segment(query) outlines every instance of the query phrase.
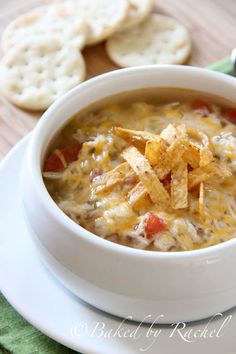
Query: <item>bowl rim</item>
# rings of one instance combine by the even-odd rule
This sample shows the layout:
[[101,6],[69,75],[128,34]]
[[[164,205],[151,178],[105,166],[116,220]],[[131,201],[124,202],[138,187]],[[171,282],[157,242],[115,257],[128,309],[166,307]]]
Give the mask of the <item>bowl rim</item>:
[[78,95],[81,91],[90,87],[96,85],[105,80],[125,76],[132,73],[138,74],[144,71],[163,70],[171,71],[172,70],[177,70],[181,72],[188,72],[201,75],[206,76],[212,79],[218,79],[235,87],[236,91],[236,80],[228,75],[203,68],[193,67],[181,65],[149,65],[115,70],[92,78],[77,86],[61,97],[48,108],[43,114],[33,131],[30,140],[27,151],[27,161],[35,192],[40,201],[51,217],[78,237],[82,237],[87,242],[109,251],[132,257],[139,257],[147,259],[157,259],[161,261],[170,260],[177,260],[181,258],[185,259],[197,257],[212,257],[216,256],[217,252],[223,252],[232,246],[236,246],[236,237],[224,242],[201,249],[182,251],[168,252],[145,250],[130,247],[109,241],[87,230],[68,217],[55,203],[47,190],[43,180],[40,162],[41,150],[37,148],[37,142],[40,137],[42,130],[45,130],[45,125],[58,110],[68,100]]

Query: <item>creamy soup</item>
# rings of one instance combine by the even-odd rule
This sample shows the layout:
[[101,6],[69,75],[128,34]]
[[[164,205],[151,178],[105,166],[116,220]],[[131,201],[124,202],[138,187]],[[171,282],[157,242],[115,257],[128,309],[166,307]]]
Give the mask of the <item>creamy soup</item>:
[[236,224],[236,126],[236,111],[229,102],[202,93],[184,90],[157,88],[133,92],[111,97],[91,106],[72,117],[64,128],[56,135],[48,149],[43,166],[43,177],[48,191],[60,209],[75,222],[95,234],[107,240],[131,247],[155,251],[181,251],[192,250],[210,246],[229,240],[235,236]]

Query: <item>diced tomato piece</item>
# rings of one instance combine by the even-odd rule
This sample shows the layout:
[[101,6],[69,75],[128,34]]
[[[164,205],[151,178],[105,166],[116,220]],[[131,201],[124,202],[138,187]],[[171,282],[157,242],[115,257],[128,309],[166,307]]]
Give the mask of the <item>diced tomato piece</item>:
[[212,110],[210,106],[210,104],[203,100],[198,99],[194,101],[193,101],[191,105],[191,108],[194,110],[199,110],[203,112],[204,114],[208,114],[212,112]]
[[63,165],[60,159],[56,153],[52,153],[47,159],[45,162],[43,170],[45,172],[57,172],[63,169]]
[[146,235],[148,239],[152,238],[153,235],[158,233],[167,229],[167,225],[164,221],[163,219],[152,213],[148,213],[145,219],[145,227]]
[[78,144],[71,145],[60,150],[64,157],[66,162],[69,164],[69,163],[74,161],[77,160],[79,152],[81,148],[81,144],[80,143],[76,143]]
[[236,109],[235,109],[231,108],[233,109],[229,109],[224,112],[224,117],[230,121],[231,122],[235,124],[236,124]]
[[[61,171],[64,167],[62,162],[57,153],[54,151],[47,159],[45,162],[43,170],[45,171],[43,172],[56,172]],[[78,159],[78,154],[81,148],[81,144],[79,143],[75,143],[77,144],[71,145],[69,146],[59,150],[64,157],[65,161],[69,164],[69,163],[74,161]]]

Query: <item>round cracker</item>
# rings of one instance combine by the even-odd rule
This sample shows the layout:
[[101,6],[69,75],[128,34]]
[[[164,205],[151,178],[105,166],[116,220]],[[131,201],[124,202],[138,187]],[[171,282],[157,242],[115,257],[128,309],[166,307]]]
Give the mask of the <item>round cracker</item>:
[[70,17],[64,12],[58,9],[56,5],[52,5],[50,6],[43,6],[35,8],[17,18],[9,24],[3,33],[2,38],[2,45],[4,52],[6,52],[15,45],[25,40],[30,34],[42,38],[42,36],[49,35],[57,36],[61,39],[75,45],[80,49],[84,48],[88,31],[88,27],[85,21],[83,20],[75,14],[70,14]]
[[118,66],[126,67],[155,64],[181,64],[187,60],[191,50],[191,41],[187,29],[181,24],[174,19],[163,15],[152,14],[147,20],[131,29],[117,33],[109,39],[106,44],[106,49],[109,56]]
[[98,43],[106,39],[111,35],[117,30],[119,29],[122,23],[128,14],[129,4],[127,0],[68,0],[57,4],[58,10],[59,8],[70,16],[70,14],[76,14],[86,20],[89,27],[89,32],[86,44],[90,45]]
[[130,5],[127,18],[125,20],[122,26],[121,30],[125,30],[130,28],[133,27],[141,22],[143,22],[151,12],[152,10],[154,0],[129,0]]
[[0,90],[11,102],[20,107],[33,110],[43,110],[47,108],[59,97],[84,80],[85,76],[85,64],[82,56],[76,47],[60,40],[56,37],[46,36],[41,39],[31,36],[23,43],[21,43],[12,48],[3,58],[0,64]]

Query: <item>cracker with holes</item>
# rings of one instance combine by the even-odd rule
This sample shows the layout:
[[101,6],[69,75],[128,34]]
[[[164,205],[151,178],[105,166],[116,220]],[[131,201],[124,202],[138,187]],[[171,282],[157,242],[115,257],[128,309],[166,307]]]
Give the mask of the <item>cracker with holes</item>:
[[0,90],[11,102],[20,107],[33,110],[42,110],[47,108],[59,97],[84,80],[86,70],[83,58],[76,47],[60,40],[56,37],[46,36],[40,40],[33,36],[11,49],[3,58],[0,64]]
[[130,5],[127,18],[125,19],[124,23],[121,28],[122,30],[130,28],[140,23],[145,20],[150,13],[151,13],[153,5],[153,0],[129,0]]
[[58,10],[64,13],[68,16],[72,16],[75,14],[79,17],[85,19],[88,25],[89,29],[87,40],[85,44],[90,45],[98,43],[104,40],[110,36],[118,30],[125,19],[128,13],[129,8],[129,4],[127,0],[117,0],[113,1],[109,0],[69,0],[60,3],[56,5]]
[[128,30],[120,32],[109,38],[106,44],[106,49],[109,56],[114,62],[120,66],[125,67],[154,64],[180,64],[185,62],[190,54],[191,48],[191,41],[187,29],[181,24],[174,19],[163,15],[152,14],[142,23]]
[[78,49],[82,49],[84,47],[88,33],[88,26],[84,20],[75,13],[68,14],[64,11],[63,11],[55,5],[43,6],[33,9],[17,18],[9,24],[3,33],[2,40],[2,46],[5,53],[11,48],[25,40],[29,35],[29,34],[41,39],[46,35],[50,35],[57,36],[61,39],[66,41],[67,43],[75,45]]

